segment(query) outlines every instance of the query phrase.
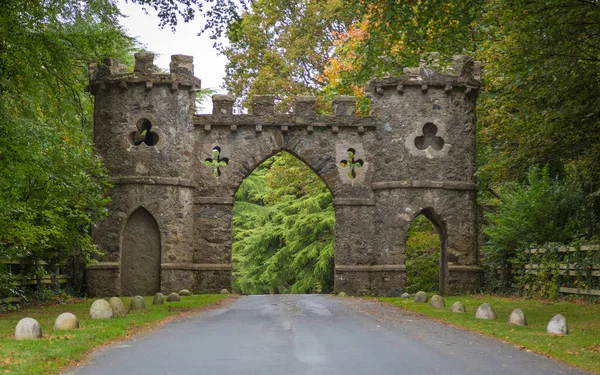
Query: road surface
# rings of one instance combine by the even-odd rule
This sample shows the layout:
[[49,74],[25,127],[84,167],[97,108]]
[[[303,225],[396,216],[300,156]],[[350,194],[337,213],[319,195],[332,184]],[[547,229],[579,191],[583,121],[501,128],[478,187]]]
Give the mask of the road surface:
[[89,375],[124,374],[128,375],[211,374],[243,375],[250,374],[273,375],[314,375],[455,374],[459,375],[474,374],[585,374],[583,372],[542,356],[522,351],[507,344],[466,331],[446,326],[414,315],[391,305],[354,298],[344,298],[321,295],[277,295],[273,296],[243,296],[225,307],[172,323],[153,333],[120,343],[97,352],[85,366],[67,371],[66,374]]

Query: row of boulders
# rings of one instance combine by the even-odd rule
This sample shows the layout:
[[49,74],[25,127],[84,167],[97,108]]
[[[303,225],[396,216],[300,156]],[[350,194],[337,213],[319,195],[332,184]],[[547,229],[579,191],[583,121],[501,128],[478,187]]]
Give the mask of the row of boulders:
[[[108,302],[103,299],[99,299],[93,302],[90,308],[90,319],[109,319],[113,317],[121,317],[132,311],[138,311],[147,309],[144,299],[140,296],[135,296],[130,300],[130,305],[128,311],[119,297],[111,297]],[[174,292],[170,294],[165,298],[164,294],[160,292],[153,297],[152,305],[157,305],[164,304],[165,302],[177,302],[181,301],[181,296],[191,296],[192,294],[189,290],[184,289],[178,292]]]
[[[547,326],[547,334],[564,335],[568,334],[568,327],[566,318],[560,314],[556,314],[550,321]],[[420,291],[414,296],[414,301],[418,303],[427,303],[429,301],[431,308],[445,308],[445,302],[443,297],[439,295],[434,295],[429,300],[427,293]],[[498,317],[492,306],[487,303],[483,303],[478,308],[476,312],[475,317],[479,319],[494,320]],[[522,326],[527,326],[527,321],[524,313],[521,309],[517,308],[511,312],[507,323]],[[451,311],[457,313],[465,313],[466,309],[463,303],[458,301],[451,306]],[[400,297],[404,299],[409,299],[410,295],[405,293]]]
[[[89,314],[91,319],[109,319],[115,317],[123,317],[129,312],[143,310],[147,310],[143,296],[136,296],[131,299],[128,311],[119,297],[113,297],[108,300],[103,299],[99,299],[93,302],[90,308]],[[42,333],[41,326],[35,319],[27,317],[20,320],[17,325],[15,331],[15,340],[42,338]],[[56,320],[54,326],[54,330],[69,330],[79,328],[79,323],[77,318],[73,313],[66,312],[59,315]],[[181,296],[191,296],[192,294],[189,290],[183,289],[177,293],[175,292],[170,294],[166,297],[160,292],[155,295],[153,299],[153,305],[159,305],[165,302],[177,302],[181,300]],[[219,293],[224,294],[229,294],[228,289],[224,289]]]

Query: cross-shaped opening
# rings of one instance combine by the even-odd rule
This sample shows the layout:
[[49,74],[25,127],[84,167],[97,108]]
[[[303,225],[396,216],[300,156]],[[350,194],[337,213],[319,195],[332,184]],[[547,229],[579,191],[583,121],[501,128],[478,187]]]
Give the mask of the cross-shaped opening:
[[158,143],[159,137],[156,132],[151,131],[152,125],[151,121],[146,118],[141,118],[136,124],[137,131],[130,133],[130,140],[133,145],[138,146],[143,143],[149,146],[154,146]]
[[423,135],[415,138],[415,144],[416,148],[420,150],[424,150],[431,146],[434,150],[438,151],[443,149],[445,142],[443,138],[437,135],[438,130],[437,126],[432,123],[426,123],[423,127],[422,131]]
[[213,157],[205,159],[204,163],[205,165],[213,168],[213,175],[218,178],[221,174],[221,168],[226,166],[229,162],[228,158],[221,158],[220,153],[221,155],[221,147],[215,146],[212,150]]
[[348,158],[340,162],[340,165],[345,168],[350,168],[349,173],[348,171],[348,176],[352,179],[356,178],[356,169],[363,167],[364,163],[362,159],[355,159],[356,152],[354,148],[349,148],[347,152],[348,154]]

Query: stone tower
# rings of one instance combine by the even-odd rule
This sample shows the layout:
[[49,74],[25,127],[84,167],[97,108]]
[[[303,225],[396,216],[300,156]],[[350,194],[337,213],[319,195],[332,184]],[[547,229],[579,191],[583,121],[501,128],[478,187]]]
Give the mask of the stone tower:
[[192,56],[172,55],[169,73],[160,73],[153,63],[154,55],[150,53],[136,53],[134,73],[125,73],[114,59],[108,59],[96,69],[92,66],[90,88],[95,97],[94,138],[96,147],[110,173],[114,187],[110,193],[109,218],[97,224],[93,231],[93,240],[106,254],[103,262],[88,269],[88,287],[94,294],[149,295],[169,287],[169,281],[173,276],[168,264],[175,262],[184,262],[191,252],[192,206],[194,184],[190,179],[193,168],[194,127],[192,121],[196,93],[200,88],[200,81],[194,77]]
[[396,255],[395,263],[405,264],[406,244],[406,235],[409,225],[416,216],[423,214],[434,224],[442,243],[440,266],[440,289],[443,294],[472,289],[479,281],[481,270],[478,266],[478,224],[475,177],[476,165],[476,119],[475,108],[481,73],[480,63],[466,56],[454,56],[452,65],[443,69],[438,64],[436,53],[424,55],[419,68],[406,68],[401,77],[370,81],[368,88],[371,99],[372,114],[380,120],[382,126],[378,129],[377,170],[376,178],[372,185],[378,204],[376,216],[380,221],[379,251]]

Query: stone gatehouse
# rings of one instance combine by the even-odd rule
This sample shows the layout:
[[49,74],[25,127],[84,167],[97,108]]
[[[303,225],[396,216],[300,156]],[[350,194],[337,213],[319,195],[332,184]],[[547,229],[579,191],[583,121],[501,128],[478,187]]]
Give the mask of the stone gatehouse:
[[326,183],[332,194],[335,213],[335,290],[353,295],[392,295],[403,289],[405,284],[405,246],[407,231],[413,219],[421,213],[432,221],[441,238],[440,289],[446,295],[479,287],[481,270],[478,266],[478,222],[475,178],[475,105],[480,82],[480,65],[468,57],[456,56],[451,66],[441,69],[431,57],[419,67],[406,69],[401,77],[372,80],[368,86],[372,115],[364,117],[355,116],[355,97],[334,97],[332,116],[317,115],[314,97],[298,97],[292,114],[274,113],[274,96],[254,96],[251,114],[232,114],[233,98],[229,96],[214,96],[212,115],[194,115],[194,103],[201,81],[194,76],[192,57],[173,55],[169,73],[157,73],[151,53],[140,53],[135,56],[135,71],[127,73],[115,60],[107,59],[102,65],[90,65],[90,90],[95,96],[94,136],[96,147],[110,173],[113,185],[108,217],[93,228],[93,240],[105,255],[87,269],[88,291],[95,296],[150,294],[188,289],[196,293],[216,292],[231,285],[232,211],[235,193],[244,178],[266,159],[281,151],[287,151],[302,160]]

